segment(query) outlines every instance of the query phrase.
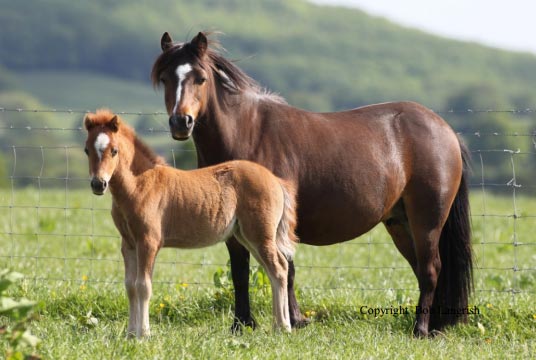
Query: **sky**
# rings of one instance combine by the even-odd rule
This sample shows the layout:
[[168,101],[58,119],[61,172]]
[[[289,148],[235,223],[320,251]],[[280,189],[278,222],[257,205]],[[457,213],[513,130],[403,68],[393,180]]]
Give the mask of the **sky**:
[[530,0],[397,0],[309,0],[314,3],[323,4],[341,5],[360,8],[370,14],[387,18],[402,25],[413,27],[432,33],[451,38],[470,41],[475,41],[487,45],[512,50],[536,53],[536,0]]

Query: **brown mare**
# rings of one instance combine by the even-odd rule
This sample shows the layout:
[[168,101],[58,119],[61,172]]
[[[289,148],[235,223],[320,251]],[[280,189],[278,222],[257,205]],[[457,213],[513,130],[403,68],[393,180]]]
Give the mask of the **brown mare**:
[[[314,245],[327,245],[347,241],[367,232],[380,222],[384,224],[398,249],[410,264],[418,280],[420,295],[418,303],[426,313],[417,314],[415,336],[427,336],[430,332],[467,318],[463,315],[448,315],[438,309],[466,309],[472,285],[472,261],[466,168],[469,154],[446,122],[432,111],[418,104],[409,102],[385,103],[335,113],[314,113],[291,107],[280,98],[264,91],[240,69],[220,55],[204,33],[200,33],[187,43],[174,43],[166,32],[161,39],[162,52],[153,65],[152,78],[154,86],[162,85],[165,89],[165,101],[171,133],[174,139],[183,140],[193,136],[197,152],[199,166],[203,167],[234,159],[248,159],[264,165],[278,176],[295,183],[298,190],[298,235],[303,243]],[[231,267],[235,290],[235,319],[233,330],[239,329],[240,324],[255,326],[250,313],[248,294],[249,253],[232,237],[226,242],[231,258]],[[291,322],[295,328],[307,322],[300,312],[294,293],[294,266],[291,260],[289,264],[288,284]]]
[[102,110],[85,118],[85,127],[88,132],[85,150],[88,155],[92,191],[101,196],[109,186],[112,197],[112,218],[122,238],[121,249],[125,266],[125,283],[129,301],[129,314],[128,335],[141,337],[149,334],[148,304],[152,293],[152,276],[156,255],[161,247],[195,248],[206,247],[227,239],[231,235],[250,251],[265,269],[272,283],[274,326],[286,331],[291,329],[288,305],[287,285],[288,261],[292,258],[297,240],[294,233],[295,223],[294,191],[292,185],[276,177],[264,167],[248,161],[235,161],[192,171],[182,171],[168,166],[135,136],[134,131],[109,111]]

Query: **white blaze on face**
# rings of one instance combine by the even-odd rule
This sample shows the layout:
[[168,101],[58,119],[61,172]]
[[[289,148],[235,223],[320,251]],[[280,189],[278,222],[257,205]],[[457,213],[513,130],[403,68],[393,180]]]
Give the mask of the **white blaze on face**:
[[188,73],[192,71],[192,68],[190,64],[186,63],[187,64],[179,65],[176,70],[177,71],[175,71],[178,78],[178,84],[176,92],[176,102],[172,112],[172,115],[174,115],[177,108],[180,102],[182,91],[182,84],[186,77]]
[[104,133],[100,133],[97,137],[94,144],[95,149],[99,158],[99,160],[102,160],[102,155],[108,146],[110,142],[110,139],[108,135]]

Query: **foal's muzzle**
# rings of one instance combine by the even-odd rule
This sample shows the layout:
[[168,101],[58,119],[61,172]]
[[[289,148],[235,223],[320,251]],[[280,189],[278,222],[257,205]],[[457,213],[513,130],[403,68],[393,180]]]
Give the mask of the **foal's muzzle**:
[[94,177],[91,181],[91,187],[94,194],[99,195],[103,195],[106,190],[108,186],[108,184],[106,180]]
[[195,122],[191,115],[172,115],[169,119],[169,124],[172,137],[176,140],[187,140],[190,136],[193,130]]

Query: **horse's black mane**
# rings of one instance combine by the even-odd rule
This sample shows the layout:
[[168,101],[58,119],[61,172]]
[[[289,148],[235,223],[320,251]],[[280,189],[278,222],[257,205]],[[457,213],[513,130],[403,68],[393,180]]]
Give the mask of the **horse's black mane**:
[[266,96],[277,102],[285,103],[285,100],[276,94],[267,91],[263,88],[253,79],[238,67],[231,61],[222,56],[221,49],[223,49],[218,41],[214,39],[209,39],[209,46],[206,51],[206,59],[202,60],[195,56],[194,51],[189,49],[191,43],[176,43],[170,48],[162,53],[156,60],[153,66],[151,74],[152,83],[155,88],[159,87],[161,74],[167,69],[177,63],[177,56],[191,56],[195,58],[201,66],[208,66],[214,77],[222,86],[225,90],[234,95],[250,92],[262,96]]

